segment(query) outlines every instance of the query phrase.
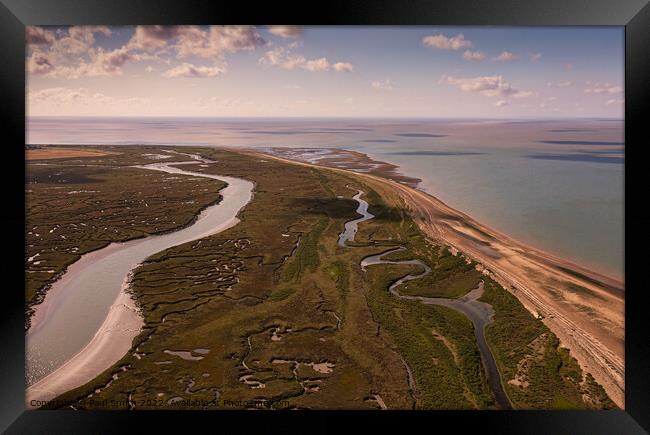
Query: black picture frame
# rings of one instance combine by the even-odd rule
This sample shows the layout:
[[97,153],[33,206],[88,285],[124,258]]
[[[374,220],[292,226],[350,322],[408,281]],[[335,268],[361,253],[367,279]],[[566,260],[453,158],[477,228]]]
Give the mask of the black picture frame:
[[[282,5],[275,2],[255,3],[190,0],[176,2],[168,0],[0,0],[0,39],[2,58],[0,62],[0,114],[2,130],[4,166],[0,173],[4,204],[0,209],[0,221],[5,231],[0,272],[3,278],[3,314],[0,318],[1,353],[0,358],[0,429],[12,433],[107,433],[128,428],[160,426],[169,431],[185,431],[200,427],[213,432],[229,428],[246,433],[255,430],[287,432],[289,424],[298,430],[331,431],[345,429],[337,416],[353,417],[355,426],[361,424],[364,431],[383,429],[443,431],[477,429],[493,433],[637,434],[650,430],[650,342],[645,322],[644,267],[648,257],[645,250],[650,238],[643,226],[650,222],[644,211],[645,166],[649,153],[647,144],[642,142],[650,96],[650,6],[646,0],[539,0],[531,1],[503,0],[490,2],[474,0],[435,1],[343,0]],[[24,285],[24,183],[25,97],[25,25],[105,24],[110,25],[160,24],[217,24],[276,23],[356,25],[496,25],[513,26],[602,25],[625,26],[625,133],[626,137],[625,178],[626,383],[624,411],[486,411],[374,412],[246,413],[224,411],[195,413],[186,411],[112,412],[24,411],[24,299],[20,287]]]

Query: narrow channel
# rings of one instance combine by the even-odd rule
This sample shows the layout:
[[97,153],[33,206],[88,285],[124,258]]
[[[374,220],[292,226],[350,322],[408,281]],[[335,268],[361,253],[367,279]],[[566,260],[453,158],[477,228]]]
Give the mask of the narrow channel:
[[137,167],[142,169],[162,171],[167,173],[210,178],[224,182],[228,185],[220,190],[221,201],[204,209],[190,226],[165,234],[153,235],[123,243],[113,243],[102,249],[85,254],[67,269],[65,273],[48,291],[43,302],[36,307],[26,337],[26,376],[28,407],[31,400],[48,400],[64,392],[88,382],[121,359],[130,348],[133,338],[138,335],[143,325],[143,320],[127,290],[130,275],[134,269],[152,255],[172,247],[218,233],[239,223],[237,215],[251,199],[254,186],[252,182],[238,178],[187,171],[173,166],[215,163],[196,155],[188,154],[194,161],[155,163]]
[[[407,300],[415,300],[425,304],[444,306],[463,313],[474,325],[475,335],[483,364],[486,369],[488,383],[493,392],[497,404],[503,409],[513,409],[503,387],[497,365],[485,337],[485,326],[492,322],[494,313],[491,305],[478,300],[483,293],[484,287],[483,281],[474,289],[462,297],[457,299],[437,298],[401,295],[396,288],[405,282],[421,278],[432,272],[431,268],[425,263],[417,259],[398,261],[386,260],[382,258],[393,253],[406,250],[402,245],[382,253],[368,256],[362,259],[360,263],[361,269],[365,272],[369,266],[383,264],[416,265],[422,267],[422,272],[415,274],[409,274],[395,281],[388,289],[390,293],[399,298]],[[346,247],[346,241],[354,241],[358,223],[374,218],[375,216],[368,212],[368,203],[360,197],[364,193],[360,191],[353,197],[359,204],[357,211],[362,217],[345,223],[345,230],[339,235],[339,245]]]

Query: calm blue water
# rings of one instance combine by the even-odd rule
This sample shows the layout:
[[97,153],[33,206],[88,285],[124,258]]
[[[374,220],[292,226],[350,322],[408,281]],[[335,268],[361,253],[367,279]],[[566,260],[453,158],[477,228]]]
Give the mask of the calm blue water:
[[450,205],[515,238],[610,276],[622,279],[624,260],[624,155],[623,122],[619,120],[525,120],[503,121],[477,120],[331,119],[327,120],[305,119],[77,118],[31,118],[27,124],[27,144],[155,144],[266,147],[270,146],[344,148],[366,153],[374,158],[399,165],[402,172],[422,179],[421,188],[435,195]]

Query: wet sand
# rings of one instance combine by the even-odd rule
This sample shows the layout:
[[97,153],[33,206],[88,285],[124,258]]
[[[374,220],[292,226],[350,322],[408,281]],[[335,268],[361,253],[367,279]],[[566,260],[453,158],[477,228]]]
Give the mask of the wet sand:
[[[476,221],[470,216],[452,208],[433,196],[400,183],[380,176],[349,171],[336,168],[326,168],[360,178],[378,191],[386,190],[398,194],[419,226],[432,241],[447,245],[462,252],[485,267],[491,276],[508,290],[535,316],[540,318],[558,337],[562,346],[569,349],[584,371],[591,373],[618,407],[624,408],[624,286],[622,282],[587,269],[527,245]],[[304,162],[300,162],[266,154],[261,154],[282,161],[309,166],[320,166]]]

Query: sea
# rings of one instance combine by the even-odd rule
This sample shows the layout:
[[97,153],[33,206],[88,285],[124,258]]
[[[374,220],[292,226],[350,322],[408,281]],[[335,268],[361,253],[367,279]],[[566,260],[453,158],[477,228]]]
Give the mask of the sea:
[[364,153],[375,159],[395,164],[401,173],[422,179],[418,187],[483,223],[520,241],[615,279],[624,280],[624,121],[620,119],[467,119],[237,118],[113,118],[31,117],[26,120],[26,144],[132,144],[195,145],[256,148],[281,147],[346,149]]

